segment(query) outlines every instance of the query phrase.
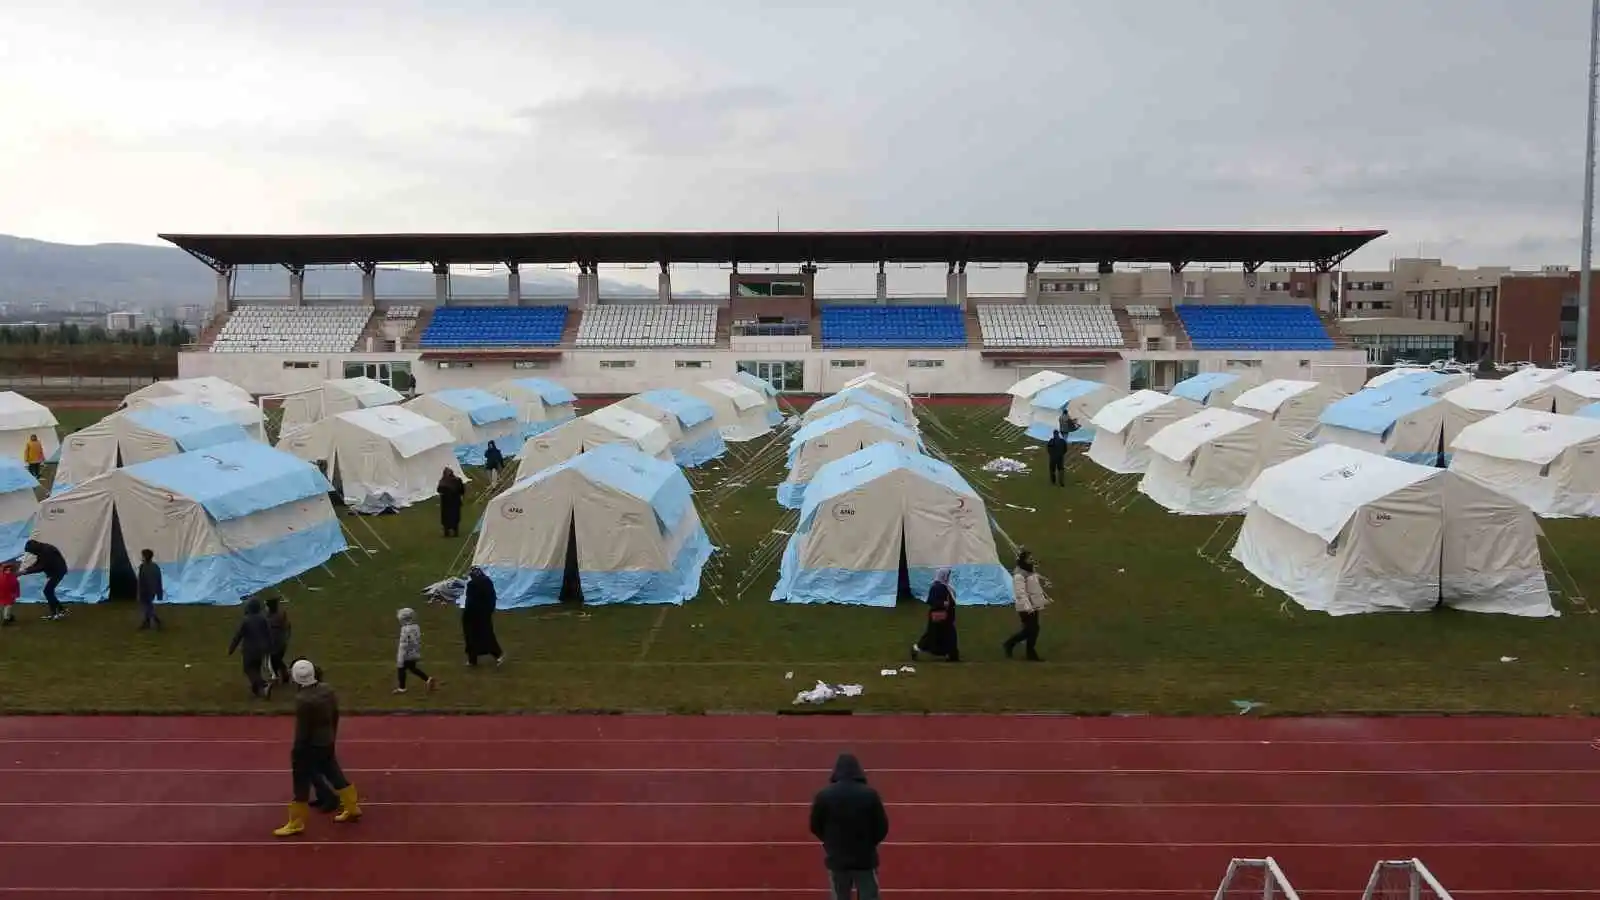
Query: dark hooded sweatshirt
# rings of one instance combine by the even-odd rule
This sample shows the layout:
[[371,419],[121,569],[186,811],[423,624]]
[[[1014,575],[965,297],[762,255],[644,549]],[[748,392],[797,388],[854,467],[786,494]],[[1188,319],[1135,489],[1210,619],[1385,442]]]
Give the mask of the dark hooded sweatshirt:
[[828,786],[815,795],[810,818],[810,830],[823,844],[829,871],[875,871],[879,863],[877,848],[887,837],[889,825],[884,805],[875,789],[868,785],[864,770],[854,755],[846,753],[838,757]]
[[48,577],[55,576],[65,576],[68,572],[68,566],[60,550],[53,545],[35,540],[27,540],[24,551],[34,555],[35,560],[24,574],[43,573]]
[[231,642],[228,651],[230,655],[237,650],[241,651],[244,659],[264,659],[269,656],[272,649],[271,631],[266,618],[262,615],[260,602],[253,599],[246,602],[245,613]]
[[1059,432],[1048,441],[1046,447],[1049,461],[1053,463],[1061,463],[1066,458],[1068,447],[1068,443]]

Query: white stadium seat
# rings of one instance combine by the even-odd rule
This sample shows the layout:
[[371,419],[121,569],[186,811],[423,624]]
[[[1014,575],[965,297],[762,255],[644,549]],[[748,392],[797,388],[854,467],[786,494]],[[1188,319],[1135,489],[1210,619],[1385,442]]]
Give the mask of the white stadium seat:
[[1046,304],[1042,305],[978,304],[977,309],[984,346],[1000,348],[1009,347],[1121,347],[1124,343],[1124,337],[1111,306],[1080,304]]
[[211,346],[211,352],[290,352],[323,353],[346,352],[353,349],[375,309],[369,306],[255,306],[236,307]]
[[589,307],[583,311],[575,342],[576,347],[713,347],[716,343],[717,305],[708,303],[692,304],[608,304]]

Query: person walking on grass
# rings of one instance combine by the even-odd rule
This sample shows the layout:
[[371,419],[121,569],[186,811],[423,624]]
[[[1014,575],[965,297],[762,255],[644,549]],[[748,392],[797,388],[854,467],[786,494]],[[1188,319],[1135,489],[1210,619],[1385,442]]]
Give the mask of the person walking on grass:
[[1041,576],[1037,573],[1031,552],[1024,548],[1020,548],[1013,574],[1015,604],[1022,628],[1004,642],[1003,646],[1006,657],[1011,658],[1018,643],[1024,644],[1027,661],[1042,661],[1035,650],[1040,630],[1039,616],[1042,610],[1052,602],[1045,592]]
[[927,622],[924,633],[911,649],[911,657],[914,662],[924,653],[944,659],[949,662],[960,662],[958,635],[956,627],[956,596],[950,585],[951,568],[945,567],[938,570],[927,596]]
[[852,753],[841,753],[835,762],[829,785],[815,795],[810,814],[810,831],[822,844],[825,855],[825,865],[829,873],[833,900],[880,900],[877,871],[879,863],[878,848],[888,835],[889,823],[883,802],[876,790],[869,785],[862,765]]
[[0,565],[0,627],[7,627],[14,624],[14,606],[20,597],[20,583],[14,562],[7,561]]
[[1046,445],[1049,477],[1051,485],[1063,486],[1065,482],[1064,466],[1069,446],[1060,431],[1055,430]]
[[63,619],[66,613],[56,594],[56,589],[68,572],[68,566],[62,553],[56,546],[37,540],[29,540],[25,543],[24,551],[33,556],[33,562],[19,574],[25,575],[39,573],[45,574],[43,594],[47,603],[47,613],[44,620],[51,621]]
[[154,562],[152,549],[143,549],[141,553],[141,562],[137,571],[137,596],[141,612],[140,630],[161,629],[162,624],[155,610],[155,604],[159,601],[165,601],[164,588],[161,569],[158,564]]
[[270,698],[272,683],[262,676],[263,665],[270,656],[271,648],[270,627],[262,613],[260,600],[252,598],[246,602],[243,616],[233,637],[228,650],[230,657],[237,650],[241,652],[244,672],[249,682],[252,696],[263,699]]
[[477,667],[479,657],[486,655],[492,656],[498,665],[504,663],[504,654],[495,632],[493,617],[497,604],[497,593],[493,582],[481,568],[473,566],[469,572],[464,598],[461,618],[465,653],[468,666]]
[[430,692],[435,688],[435,681],[420,668],[422,632],[415,620],[415,612],[410,608],[402,608],[397,615],[400,626],[397,654],[397,685],[393,693],[400,694],[406,692],[406,682],[408,672],[423,680],[426,690]]
[[23,460],[30,474],[37,479],[41,477],[42,467],[45,461],[45,453],[37,434],[30,434],[25,444]]
[[270,642],[269,661],[269,671],[272,678],[282,685],[288,685],[290,681],[290,672],[285,662],[292,631],[291,622],[282,598],[274,595],[266,600],[266,618]]
[[504,467],[504,457],[494,440],[489,440],[486,447],[484,468],[489,473],[491,484],[498,483],[500,475]]
[[291,668],[291,679],[297,686],[294,740],[291,751],[292,798],[286,823],[272,832],[276,837],[291,837],[305,832],[313,781],[324,778],[337,794],[340,806],[334,821],[342,823],[356,822],[363,816],[356,788],[345,776],[337,759],[336,742],[339,714],[337,698],[332,689],[318,678],[314,664],[306,659],[299,659]]
[[447,538],[458,537],[466,488],[465,483],[452,470],[445,468],[436,488],[440,501],[440,519],[443,536]]

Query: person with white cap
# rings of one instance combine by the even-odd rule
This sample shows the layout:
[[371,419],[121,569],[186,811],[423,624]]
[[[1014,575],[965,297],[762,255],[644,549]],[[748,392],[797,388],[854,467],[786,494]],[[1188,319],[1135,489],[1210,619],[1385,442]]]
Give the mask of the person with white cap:
[[336,739],[339,715],[337,699],[331,688],[319,679],[315,665],[310,660],[301,658],[290,667],[291,680],[297,687],[295,736],[291,753],[292,797],[288,812],[288,821],[273,833],[279,837],[295,836],[305,831],[312,781],[320,775],[335,791],[340,805],[335,822],[356,822],[363,816],[356,789],[345,777],[336,756]]

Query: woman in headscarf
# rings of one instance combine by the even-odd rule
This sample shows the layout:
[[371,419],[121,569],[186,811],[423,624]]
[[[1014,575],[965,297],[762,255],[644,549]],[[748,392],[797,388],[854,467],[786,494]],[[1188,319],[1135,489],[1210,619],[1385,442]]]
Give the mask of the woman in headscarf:
[[951,569],[945,566],[939,569],[929,590],[927,601],[927,624],[923,635],[912,647],[911,656],[914,661],[923,653],[942,658],[950,662],[960,662],[956,620],[956,596],[950,585]]
[[450,469],[445,468],[436,489],[440,499],[440,519],[444,537],[458,537],[466,484]]
[[479,656],[486,655],[493,656],[497,664],[503,663],[504,655],[494,630],[493,616],[497,603],[497,593],[492,581],[478,566],[473,566],[469,572],[463,605],[462,624],[466,658],[469,666],[476,666]]
[[1032,553],[1025,548],[1020,548],[1013,574],[1013,583],[1016,607],[1022,628],[1004,642],[1004,652],[1009,659],[1018,643],[1025,644],[1026,659],[1030,661],[1042,661],[1035,650],[1040,629],[1039,620],[1040,612],[1052,602],[1045,592],[1041,577],[1036,571]]

